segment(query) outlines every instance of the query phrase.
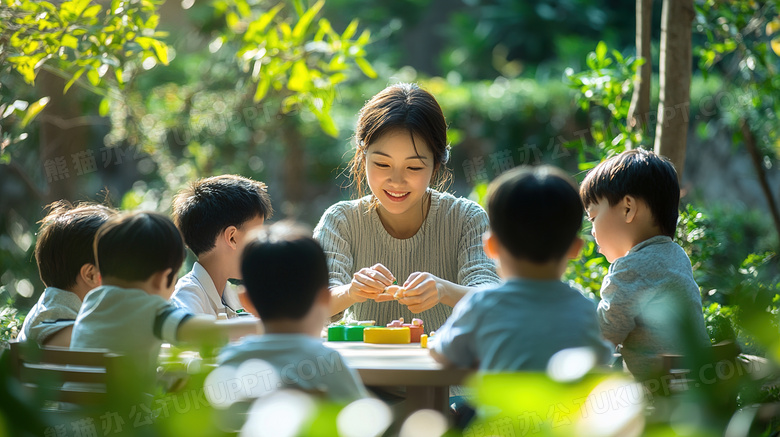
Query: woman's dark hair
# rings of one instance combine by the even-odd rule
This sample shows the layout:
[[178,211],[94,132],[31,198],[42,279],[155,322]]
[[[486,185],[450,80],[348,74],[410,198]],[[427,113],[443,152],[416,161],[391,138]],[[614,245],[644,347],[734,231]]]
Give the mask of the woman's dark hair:
[[585,208],[606,198],[610,206],[616,205],[628,194],[646,202],[655,221],[664,235],[674,237],[679,211],[680,190],[677,173],[672,163],[667,158],[640,148],[624,152],[601,163],[588,173],[580,187],[580,195]]
[[137,212],[119,215],[108,220],[97,232],[94,242],[95,259],[102,277],[112,277],[127,281],[145,281],[155,273],[170,269],[167,286],[172,284],[185,258],[184,243],[180,232],[169,218],[161,214],[153,212]]
[[74,206],[67,201],[61,200],[48,205],[48,214],[40,221],[41,226],[37,234],[37,239],[35,249],[35,256],[42,282],[48,287],[54,287],[66,290],[74,286],[83,264],[95,264],[93,245],[94,236],[98,230],[116,211],[104,205],[86,202]]
[[323,250],[304,228],[293,223],[280,222],[271,226],[260,228],[243,250],[241,262],[241,269],[244,285],[251,301],[258,312],[259,317],[264,320],[285,319],[300,319],[308,313],[320,291],[328,286],[329,276],[326,258]]
[[433,95],[414,84],[401,83],[389,86],[369,100],[359,112],[355,135],[355,153],[349,165],[349,172],[358,196],[362,197],[366,192],[365,158],[367,149],[371,144],[387,133],[400,130],[408,132],[416,152],[415,136],[425,142],[433,153],[434,169],[432,183],[433,189],[444,190],[452,175],[446,165],[450,154],[447,142],[447,125],[441,109]]

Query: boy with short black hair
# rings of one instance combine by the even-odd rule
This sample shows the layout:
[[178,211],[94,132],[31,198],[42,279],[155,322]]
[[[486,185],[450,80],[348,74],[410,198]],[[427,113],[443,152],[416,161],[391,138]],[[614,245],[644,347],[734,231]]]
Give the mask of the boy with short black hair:
[[593,351],[597,362],[609,361],[610,351],[600,335],[594,304],[580,293],[560,280],[569,259],[577,256],[584,242],[578,236],[582,223],[583,209],[575,186],[568,176],[556,168],[543,166],[519,168],[508,171],[492,182],[489,189],[487,210],[491,229],[483,236],[486,255],[499,261],[498,272],[506,281],[497,288],[478,290],[470,293],[456,305],[451,316],[437,333],[430,352],[437,361],[461,367],[495,371],[545,370],[551,357],[562,349],[588,347]]
[[236,175],[222,175],[198,180],[187,188],[179,192],[174,201],[173,210],[174,221],[181,232],[187,245],[198,258],[191,271],[177,282],[172,301],[175,305],[193,313],[232,318],[246,313],[240,304],[236,291],[229,283],[228,279],[240,279],[239,259],[246,233],[251,229],[262,225],[274,213],[264,183]]
[[314,393],[336,402],[350,402],[368,395],[356,372],[347,367],[339,353],[323,345],[320,335],[329,314],[328,268],[324,251],[309,233],[294,225],[282,222],[266,228],[260,229],[246,246],[241,259],[241,267],[246,292],[240,295],[245,307],[256,309],[261,319],[265,335],[246,337],[241,343],[227,346],[219,356],[220,365],[237,367],[246,361],[258,359],[271,363],[281,384]]
[[116,216],[106,222],[97,232],[94,242],[95,259],[104,283],[86,296],[74,326],[71,348],[103,348],[130,356],[141,373],[139,384],[152,384],[161,344],[165,342],[212,343],[227,342],[228,337],[257,333],[258,326],[253,319],[217,322],[207,317],[195,316],[170,304],[167,300],[173,290],[176,276],[185,256],[182,238],[177,228],[166,216],[152,212],[138,212]]
[[670,161],[652,152],[636,149],[619,154],[601,163],[587,175],[580,188],[580,194],[592,225],[592,231],[600,250],[611,264],[601,289],[601,301],[598,306],[599,321],[603,335],[614,344],[621,345],[624,362],[628,369],[637,379],[646,379],[654,376],[662,369],[659,354],[678,354],[683,352],[689,337],[696,347],[704,347],[710,344],[704,324],[700,291],[693,277],[690,260],[682,248],[672,240],[677,223],[680,192],[676,171]]
[[40,221],[41,226],[37,234],[35,257],[41,279],[46,288],[36,304],[31,308],[17,337],[17,341],[32,341],[41,346],[69,346],[74,322],[86,294],[101,283],[92,248],[94,236],[100,226],[117,211],[106,206],[89,202],[82,202],[75,206],[63,199],[48,205],[49,213]]

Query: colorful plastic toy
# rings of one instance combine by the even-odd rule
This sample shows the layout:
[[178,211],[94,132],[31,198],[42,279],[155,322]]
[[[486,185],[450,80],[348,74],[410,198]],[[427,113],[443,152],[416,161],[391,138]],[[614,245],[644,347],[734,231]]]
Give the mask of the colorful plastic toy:
[[365,343],[384,344],[407,344],[411,342],[411,333],[409,327],[366,327],[363,331],[364,336],[363,340]]
[[394,320],[386,326],[389,327],[394,327],[398,328],[403,327],[408,327],[410,330],[410,341],[415,343],[420,342],[420,338],[424,333],[423,320],[416,318],[412,319],[412,323],[404,323],[404,318],[399,318],[398,320]]

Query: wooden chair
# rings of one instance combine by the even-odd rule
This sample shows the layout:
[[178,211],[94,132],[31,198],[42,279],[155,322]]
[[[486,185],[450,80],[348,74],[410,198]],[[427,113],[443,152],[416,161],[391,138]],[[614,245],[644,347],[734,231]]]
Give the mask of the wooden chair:
[[710,408],[719,411],[734,411],[737,407],[737,396],[744,379],[749,377],[744,361],[740,357],[740,347],[733,342],[722,342],[696,352],[689,356],[671,355],[661,355],[662,373],[658,378],[653,378],[645,381],[645,385],[652,396],[677,398],[677,395],[693,389],[697,390],[702,397],[706,399]]
[[121,355],[113,354],[106,350],[71,350],[66,348],[50,347],[41,348],[35,345],[23,343],[11,343],[10,348],[11,373],[31,395],[33,400],[50,409],[58,409],[58,403],[66,403],[82,407],[105,405],[110,399],[116,382],[120,376],[124,361]]

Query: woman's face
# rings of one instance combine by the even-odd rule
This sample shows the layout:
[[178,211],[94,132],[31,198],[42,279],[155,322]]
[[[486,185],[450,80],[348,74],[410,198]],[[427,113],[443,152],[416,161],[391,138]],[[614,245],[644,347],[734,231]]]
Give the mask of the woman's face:
[[391,214],[398,215],[404,214],[410,211],[416,212],[421,210],[421,202],[432,178],[435,166],[433,154],[430,148],[422,139],[415,135],[413,144],[411,134],[405,130],[395,130],[387,133],[368,146],[366,156],[366,176],[370,189],[385,211]]

